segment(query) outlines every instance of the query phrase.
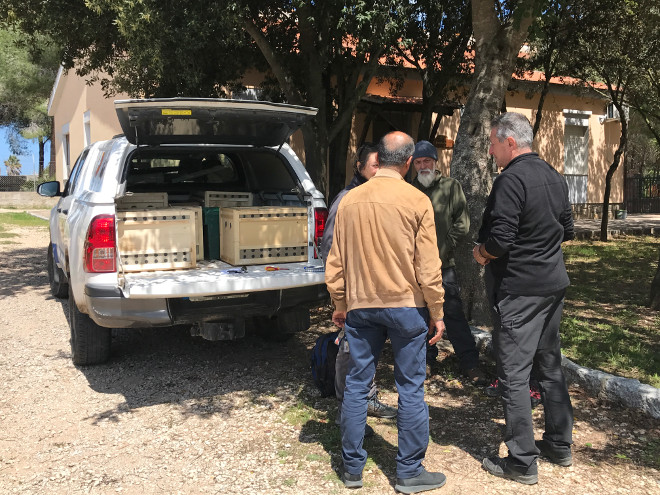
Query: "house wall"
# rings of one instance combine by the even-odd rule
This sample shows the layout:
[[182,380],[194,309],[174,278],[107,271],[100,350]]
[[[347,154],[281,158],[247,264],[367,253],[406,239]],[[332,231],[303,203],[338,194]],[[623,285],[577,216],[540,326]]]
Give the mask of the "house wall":
[[[49,108],[49,115],[54,117],[56,166],[56,179],[64,184],[77,158],[85,146],[96,141],[108,139],[115,135],[122,133],[113,105],[113,100],[129,98],[124,94],[119,94],[112,98],[106,98],[99,84],[87,85],[83,79],[71,72],[67,74],[62,73],[58,76],[54,89]],[[67,162],[65,152],[67,133],[68,135],[70,155]],[[89,137],[86,137],[86,123],[89,131]]]
[[[605,100],[570,94],[566,88],[559,88],[545,97],[541,125],[533,146],[540,156],[560,172],[564,174],[566,119],[577,114],[588,121],[588,175],[586,193],[586,204],[602,204],[605,185],[605,177],[618,144],[620,133],[620,123],[616,120],[605,120],[606,104]],[[506,96],[507,111],[524,113],[533,124],[540,95],[517,91],[509,91]],[[455,110],[452,116],[444,116],[438,128],[437,133],[455,141],[460,123],[460,110]],[[623,202],[623,167],[621,164],[613,176],[610,203],[614,204]],[[442,175],[449,175],[452,149],[438,149],[438,165]],[[396,96],[421,96],[421,81],[408,80]],[[389,85],[385,82],[375,82],[368,88],[368,93],[383,96],[389,96]],[[353,120],[353,136],[361,135],[364,124],[364,114],[360,114]],[[420,116],[418,112],[414,115],[409,129],[402,129],[415,137]],[[347,161],[347,181],[351,176],[352,160]],[[377,140],[382,136],[374,136],[372,132],[367,134],[370,140]],[[353,152],[358,143],[352,143]]]

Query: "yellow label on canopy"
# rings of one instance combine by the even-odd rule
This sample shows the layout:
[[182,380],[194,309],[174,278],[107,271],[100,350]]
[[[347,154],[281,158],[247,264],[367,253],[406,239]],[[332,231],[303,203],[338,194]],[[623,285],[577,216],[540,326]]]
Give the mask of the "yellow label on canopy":
[[190,116],[192,113],[190,109],[162,109],[162,115],[173,116]]

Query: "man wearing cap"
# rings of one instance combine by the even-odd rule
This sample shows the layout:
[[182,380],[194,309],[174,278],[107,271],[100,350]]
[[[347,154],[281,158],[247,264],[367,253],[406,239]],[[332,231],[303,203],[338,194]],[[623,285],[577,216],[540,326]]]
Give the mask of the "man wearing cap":
[[459,239],[467,233],[470,225],[465,196],[459,182],[449,177],[443,177],[437,167],[437,150],[430,142],[422,140],[416,144],[413,156],[413,164],[417,174],[412,184],[428,196],[433,206],[438,249],[442,264],[442,281],[445,292],[444,311],[444,320],[448,337],[459,360],[461,371],[475,385],[487,385],[486,375],[479,367],[479,355],[468,323],[464,314],[455,267],[454,250]]

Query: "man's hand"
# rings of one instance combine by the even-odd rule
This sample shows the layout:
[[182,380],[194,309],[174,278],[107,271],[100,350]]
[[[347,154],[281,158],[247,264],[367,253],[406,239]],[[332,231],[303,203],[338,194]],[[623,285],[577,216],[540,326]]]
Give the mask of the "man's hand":
[[473,251],[473,256],[476,261],[481,265],[483,266],[487,265],[490,261],[491,260],[483,255],[481,250],[482,244],[478,244],[474,246]]
[[434,321],[432,319],[429,326],[429,334],[431,337],[429,341],[429,345],[434,345],[441,339],[445,329],[445,325],[442,319]]
[[346,312],[344,311],[337,311],[335,310],[332,315],[332,320],[334,324],[340,328],[343,328],[345,323],[346,316]]

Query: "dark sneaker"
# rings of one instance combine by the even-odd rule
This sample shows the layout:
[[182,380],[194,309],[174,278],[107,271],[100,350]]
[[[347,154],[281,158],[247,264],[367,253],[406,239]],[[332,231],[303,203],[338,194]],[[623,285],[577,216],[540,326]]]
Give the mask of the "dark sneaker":
[[499,379],[495,379],[485,390],[484,392],[487,396],[492,397],[496,397],[500,396]]
[[537,440],[535,443],[540,452],[540,456],[545,458],[551,462],[558,465],[563,467],[567,467],[572,465],[572,454],[570,448],[567,448],[564,452],[559,452],[551,447],[545,440]]
[[488,384],[488,379],[485,373],[479,367],[475,367],[470,369],[465,372],[465,376],[466,376],[471,384],[477,386],[484,386]]
[[379,401],[377,396],[368,399],[368,416],[370,416],[387,419],[394,419],[397,415],[397,409],[393,407],[386,405]]
[[[538,481],[538,472],[529,473],[530,469],[524,472],[514,466],[509,458],[492,457],[490,458],[485,458],[482,464],[483,468],[491,474],[495,476],[511,480],[528,485],[536,484]],[[533,471],[537,470],[536,466],[534,466]]]
[[531,385],[530,383],[530,397],[531,405],[532,409],[533,409],[542,403],[542,399],[539,387],[537,384],[532,383]]
[[346,488],[354,489],[363,487],[362,474],[351,474],[343,471],[342,476],[342,480]]
[[410,494],[434,489],[442,487],[446,481],[446,477],[443,473],[435,472],[429,472],[422,468],[422,472],[416,477],[404,479],[397,478],[395,488],[396,491],[401,493]]

